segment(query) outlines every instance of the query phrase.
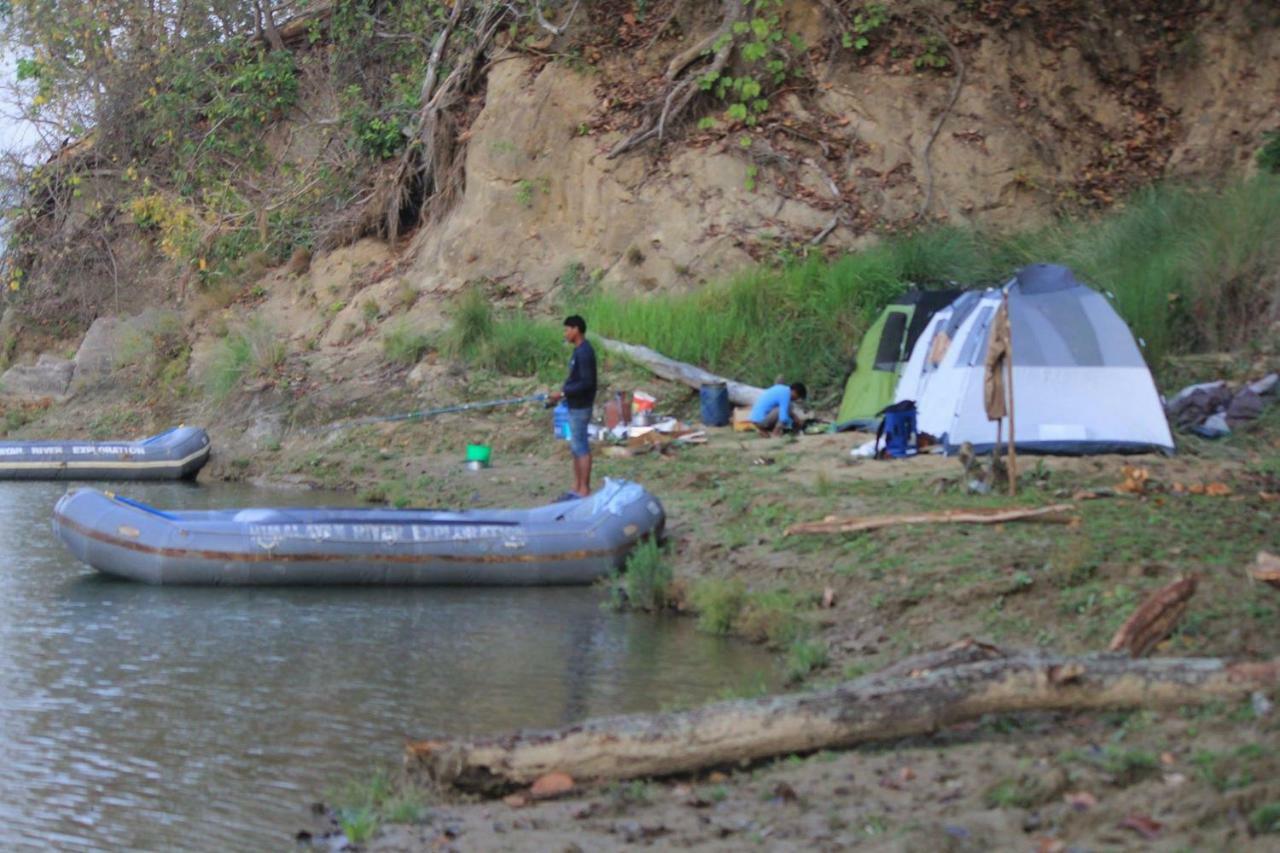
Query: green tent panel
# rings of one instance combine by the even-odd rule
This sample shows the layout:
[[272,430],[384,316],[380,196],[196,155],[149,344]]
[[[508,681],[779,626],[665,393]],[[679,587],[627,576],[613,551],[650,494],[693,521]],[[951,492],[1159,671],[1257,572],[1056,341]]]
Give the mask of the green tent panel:
[[955,290],[913,290],[901,295],[888,305],[865,334],[857,354],[855,366],[846,384],[844,397],[836,419],[835,430],[875,428],[879,421],[879,412],[894,401],[898,380],[916,342],[931,317],[954,300],[961,291]]
[[906,356],[902,352],[906,331],[915,310],[915,305],[889,305],[865,333],[857,354],[855,366],[847,381],[843,398],[836,420],[837,429],[874,427],[878,420],[880,410],[892,403],[899,376],[899,366]]

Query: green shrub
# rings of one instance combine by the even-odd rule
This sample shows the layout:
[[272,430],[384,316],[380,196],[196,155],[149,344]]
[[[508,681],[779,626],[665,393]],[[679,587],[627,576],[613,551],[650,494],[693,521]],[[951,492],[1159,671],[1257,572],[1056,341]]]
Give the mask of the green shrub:
[[803,633],[805,624],[798,611],[805,602],[798,596],[785,589],[747,595],[737,621],[737,630],[747,638],[757,642],[765,642],[775,648],[782,648],[791,643]]
[[810,673],[825,666],[828,661],[829,653],[826,644],[818,640],[803,638],[795,638],[788,649],[786,665],[786,677],[789,682],[798,682]]
[[416,364],[430,348],[431,340],[429,336],[413,329],[409,322],[402,318],[390,327],[382,338],[384,355],[391,361],[409,365]]
[[285,355],[285,346],[268,323],[255,317],[240,329],[229,332],[219,343],[213,357],[206,380],[209,392],[215,399],[222,399],[249,376],[266,374],[282,363]]
[[1254,833],[1263,834],[1280,833],[1280,801],[1261,805],[1251,813],[1249,819],[1249,824]]
[[663,609],[668,604],[670,587],[673,577],[673,570],[663,549],[651,538],[636,546],[627,558],[624,577],[627,599],[631,607],[643,610],[655,611]]
[[1280,131],[1271,131],[1263,135],[1263,144],[1256,156],[1256,162],[1261,170],[1270,174],[1280,174]]
[[746,598],[746,590],[741,581],[728,581],[711,578],[703,578],[696,583],[691,592],[691,602],[699,614],[698,625],[699,629],[712,634],[727,634],[732,631]]

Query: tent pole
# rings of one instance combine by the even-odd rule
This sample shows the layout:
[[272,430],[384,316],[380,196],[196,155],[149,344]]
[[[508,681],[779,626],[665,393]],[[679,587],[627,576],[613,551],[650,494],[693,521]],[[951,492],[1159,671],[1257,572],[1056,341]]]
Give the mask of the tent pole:
[[[1017,495],[1017,473],[1015,439],[1014,395],[1012,357],[1013,353],[1012,336],[1012,324],[1010,320],[1009,325],[1009,340],[1007,356],[1005,360],[1008,371],[1007,387],[1008,391],[1008,413],[1010,424],[1008,444],[1008,463],[1009,493],[1011,497]],[[1008,303],[1008,294],[1004,296],[1006,312]]]

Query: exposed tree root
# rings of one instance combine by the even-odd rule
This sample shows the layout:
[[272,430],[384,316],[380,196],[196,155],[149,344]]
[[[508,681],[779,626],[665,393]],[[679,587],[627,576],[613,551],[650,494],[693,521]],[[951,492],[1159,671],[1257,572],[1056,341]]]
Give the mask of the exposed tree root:
[[708,74],[718,74],[726,67],[734,49],[733,39],[727,39],[714,51],[710,64],[698,69],[698,73],[680,77],[696,60],[714,47],[717,41],[729,33],[742,14],[742,3],[738,0],[722,0],[722,18],[720,26],[708,36],[669,61],[665,76],[668,82],[664,92],[647,105],[648,115],[637,130],[614,146],[607,155],[610,160],[653,138],[663,139],[667,125],[680,116],[699,90],[697,77]]

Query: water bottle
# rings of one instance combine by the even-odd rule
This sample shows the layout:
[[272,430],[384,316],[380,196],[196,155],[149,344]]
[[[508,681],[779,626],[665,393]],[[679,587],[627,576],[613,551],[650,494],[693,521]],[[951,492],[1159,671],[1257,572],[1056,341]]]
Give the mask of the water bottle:
[[569,408],[566,402],[563,400],[555,406],[553,412],[553,435],[556,439],[567,440],[570,438]]

